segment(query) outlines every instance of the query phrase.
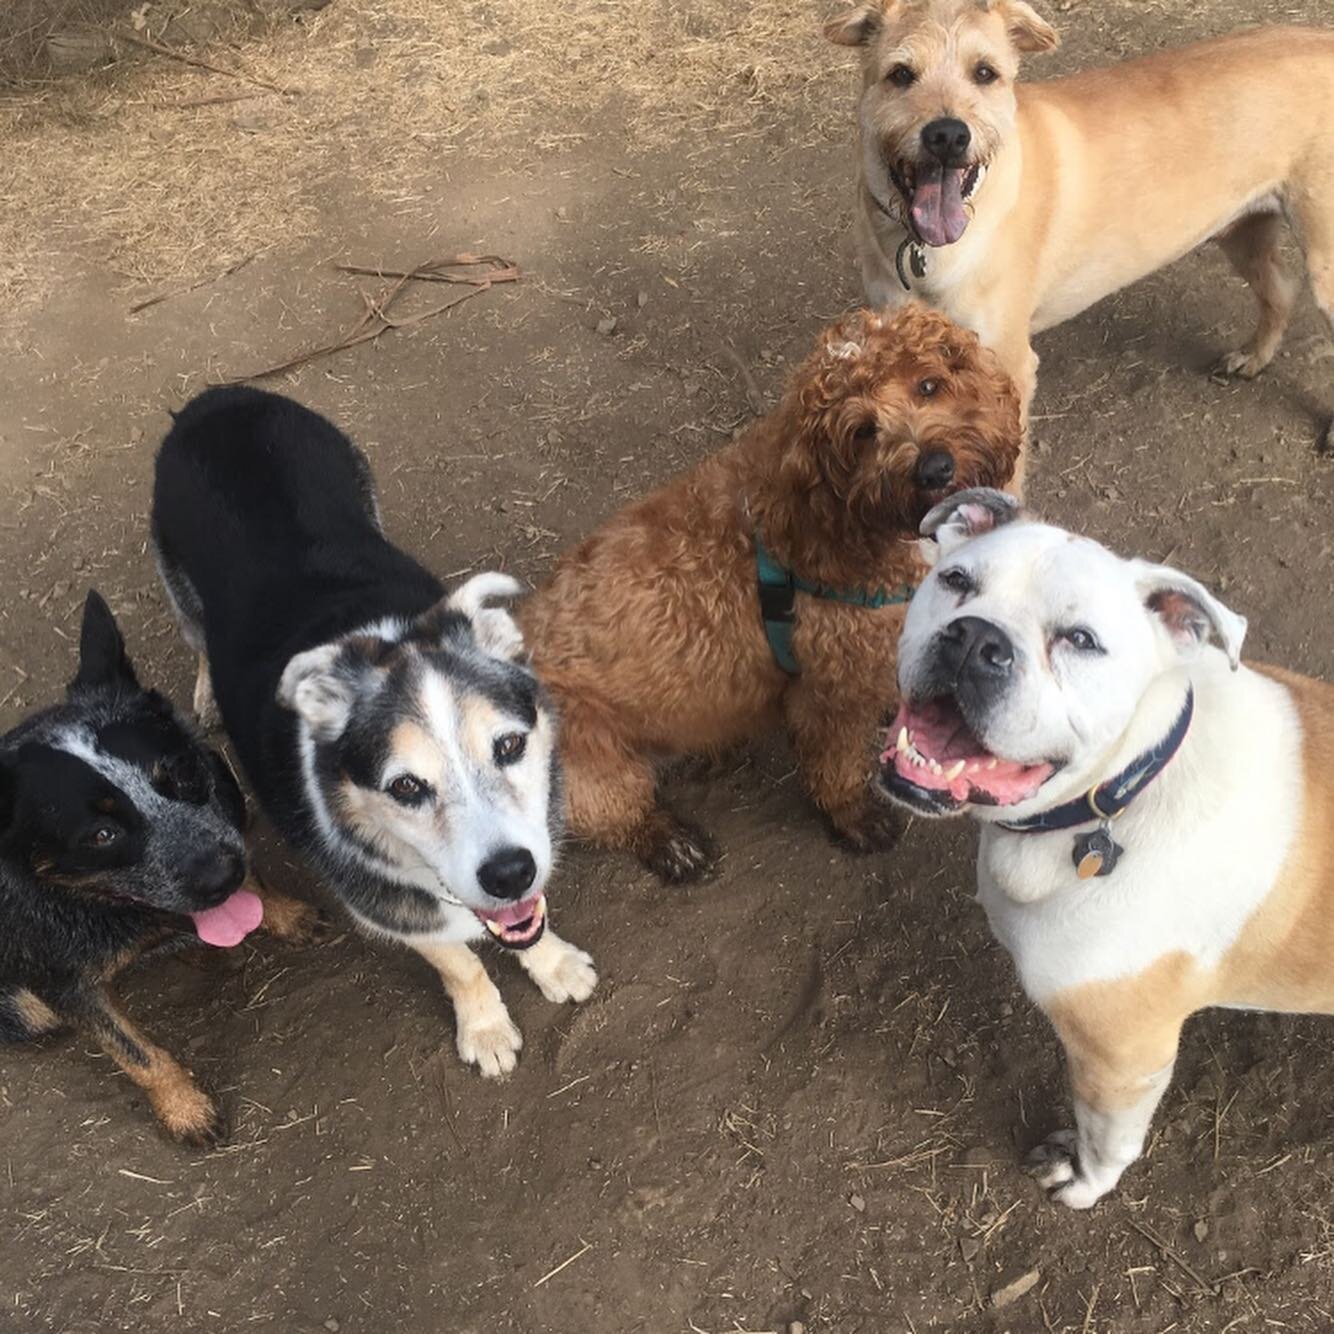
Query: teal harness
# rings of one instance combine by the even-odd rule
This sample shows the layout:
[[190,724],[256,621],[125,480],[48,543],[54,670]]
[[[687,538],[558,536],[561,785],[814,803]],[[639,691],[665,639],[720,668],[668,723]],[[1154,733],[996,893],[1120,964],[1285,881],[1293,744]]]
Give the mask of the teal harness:
[[765,546],[758,532],[754,535],[759,600],[766,636],[776,662],[789,675],[796,676],[801,672],[791,645],[795,618],[795,595],[799,592],[823,599],[871,609],[908,603],[915,589],[906,583],[893,590],[881,589],[874,593],[858,589],[840,589],[802,579],[777,561]]

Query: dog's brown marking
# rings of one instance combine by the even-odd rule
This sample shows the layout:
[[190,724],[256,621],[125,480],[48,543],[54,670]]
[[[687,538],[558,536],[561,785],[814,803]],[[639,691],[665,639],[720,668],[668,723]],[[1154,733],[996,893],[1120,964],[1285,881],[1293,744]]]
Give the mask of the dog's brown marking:
[[1334,1013],[1334,785],[1334,686],[1268,665],[1247,664],[1285,688],[1296,708],[1302,731],[1303,809],[1292,847],[1273,887],[1220,963],[1217,987],[1220,1000],[1286,1012]]
[[1182,1026],[1191,1013],[1208,1002],[1213,970],[1202,970],[1188,953],[1175,950],[1132,977],[1083,984],[1050,996],[1043,1006],[1065,1049],[1072,1088],[1079,1099],[1098,1111],[1113,1111],[1132,1106],[1142,1098],[1146,1081],[1174,1059]]
[[520,608],[519,619],[537,672],[559,702],[569,822],[575,833],[606,845],[630,849],[672,879],[698,874],[708,863],[696,835],[656,805],[654,760],[662,756],[714,753],[787,721],[810,790],[840,832],[862,846],[883,845],[893,828],[867,791],[877,727],[894,696],[894,647],[904,614],[901,605],[869,609],[798,594],[793,645],[802,675],[790,679],[775,662],[759,613],[754,538],[757,529],[775,558],[803,578],[840,589],[889,590],[921,579],[916,527],[940,493],[925,493],[914,482],[918,459],[932,449],[948,450],[956,465],[952,486],[1005,486],[1019,457],[1020,431],[1016,390],[978,340],[937,313],[914,305],[889,318],[861,311],[827,330],[793,377],[778,409],[752,426],[741,441],[625,509],[561,558],[550,582]]
[[36,1036],[53,1031],[60,1026],[61,1021],[59,1015],[45,1002],[33,992],[25,988],[17,988],[12,994],[13,1005],[21,1021],[31,1036]]
[[90,1010],[79,1017],[80,1026],[97,1042],[135,1084],[144,1090],[161,1125],[172,1138],[189,1145],[206,1146],[217,1141],[222,1132],[221,1120],[215,1104],[195,1084],[190,1074],[163,1049],[157,1046],[129,1021],[104,991],[97,996]]

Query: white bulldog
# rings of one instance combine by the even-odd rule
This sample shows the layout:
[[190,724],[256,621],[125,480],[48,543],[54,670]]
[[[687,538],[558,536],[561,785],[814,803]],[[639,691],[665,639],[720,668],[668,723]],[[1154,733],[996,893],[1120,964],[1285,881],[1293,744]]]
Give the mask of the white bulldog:
[[1065,1048],[1078,1130],[1056,1132],[1029,1156],[1030,1171],[1068,1207],[1087,1208],[1111,1190],[1141,1151],[1152,1115],[1169,1082],[1184,1020],[1203,1006],[1334,1013],[1334,687],[1273,668],[1239,663],[1246,623],[1191,578],[1171,568],[1120,558],[1095,542],[1031,519],[999,491],[966,491],[934,509],[922,524],[935,567],[911,603],[899,649],[900,710],[882,766],[881,783],[892,798],[925,815],[968,814],[980,822],[979,897],[997,937],[1012,954],[1025,990],[1050,1018]]

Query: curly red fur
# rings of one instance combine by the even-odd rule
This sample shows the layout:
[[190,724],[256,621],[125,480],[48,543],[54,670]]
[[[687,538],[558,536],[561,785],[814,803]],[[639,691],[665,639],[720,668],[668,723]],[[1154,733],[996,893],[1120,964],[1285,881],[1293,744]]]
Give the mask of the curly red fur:
[[[612,846],[630,847],[669,878],[684,878],[704,868],[700,841],[655,805],[653,756],[714,751],[785,721],[812,795],[840,832],[860,846],[883,844],[890,836],[883,808],[872,805],[867,786],[877,727],[894,696],[894,648],[904,608],[874,610],[798,594],[793,647],[802,672],[791,678],[778,667],[766,639],[758,606],[754,537],[758,529],[772,554],[801,578],[840,588],[873,590],[917,582],[923,572],[915,542],[918,522],[947,489],[1008,484],[1022,443],[1015,387],[974,336],[926,307],[909,306],[892,316],[858,311],[823,332],[773,413],[755,423],[740,441],[621,511],[561,559],[549,583],[520,608],[520,620],[538,672],[561,704],[568,815],[574,832]],[[923,456],[944,451],[953,460],[953,477],[944,489],[923,489],[916,471]]]

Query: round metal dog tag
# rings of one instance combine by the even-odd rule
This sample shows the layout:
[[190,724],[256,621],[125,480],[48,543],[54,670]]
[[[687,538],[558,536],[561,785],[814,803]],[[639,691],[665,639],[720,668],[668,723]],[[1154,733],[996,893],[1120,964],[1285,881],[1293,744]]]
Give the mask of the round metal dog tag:
[[1072,857],[1078,877],[1082,880],[1110,874],[1115,868],[1118,859],[1124,849],[1113,840],[1107,827],[1103,826],[1076,839]]

